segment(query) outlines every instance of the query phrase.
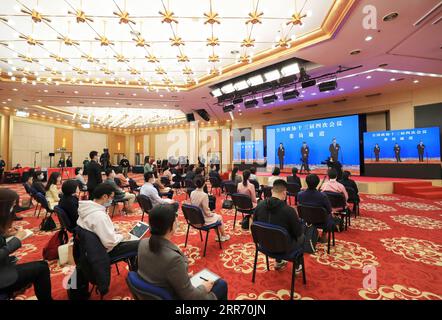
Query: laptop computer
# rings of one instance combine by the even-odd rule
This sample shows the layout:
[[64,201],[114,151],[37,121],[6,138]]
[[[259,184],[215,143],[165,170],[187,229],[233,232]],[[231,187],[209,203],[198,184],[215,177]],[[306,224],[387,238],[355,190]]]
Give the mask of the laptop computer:
[[140,221],[129,231],[129,233],[131,237],[128,241],[139,240],[149,231],[150,227],[148,224]]

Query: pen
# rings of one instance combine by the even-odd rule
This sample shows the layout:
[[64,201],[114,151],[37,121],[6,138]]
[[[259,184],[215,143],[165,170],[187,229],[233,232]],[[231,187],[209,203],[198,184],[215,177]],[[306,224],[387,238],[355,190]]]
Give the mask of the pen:
[[201,279],[205,281],[209,281],[210,280],[206,279],[205,278],[200,276],[200,280]]

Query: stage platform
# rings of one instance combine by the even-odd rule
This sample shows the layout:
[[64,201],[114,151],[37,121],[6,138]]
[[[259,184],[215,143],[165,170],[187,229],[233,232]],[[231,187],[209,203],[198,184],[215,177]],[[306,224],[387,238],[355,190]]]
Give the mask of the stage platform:
[[[442,180],[419,179],[397,178],[374,177],[360,176],[352,176],[352,178],[357,184],[360,192],[370,194],[390,194],[394,193],[394,182],[408,182],[412,183],[420,181],[424,181],[431,182],[433,186],[442,186]],[[266,172],[258,172],[257,175],[260,184],[267,184],[267,181],[271,174]],[[303,189],[307,187],[305,180],[306,175],[302,174],[298,175],[301,179]],[[283,176],[290,176],[286,172],[280,175]],[[319,175],[320,179],[323,179],[324,175]]]

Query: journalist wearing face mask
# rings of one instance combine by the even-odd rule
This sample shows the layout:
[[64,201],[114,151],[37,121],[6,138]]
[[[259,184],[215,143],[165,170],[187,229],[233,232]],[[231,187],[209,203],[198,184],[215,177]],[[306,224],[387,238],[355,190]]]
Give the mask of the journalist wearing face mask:
[[138,248],[139,241],[128,241],[131,237],[129,233],[122,234],[116,231],[116,228],[113,223],[106,210],[107,207],[111,206],[114,195],[114,189],[111,185],[102,183],[97,186],[94,190],[94,200],[79,201],[77,226],[96,234],[107,251],[111,259],[115,257],[132,253],[136,256]]
[[138,273],[141,278],[151,284],[166,289],[175,299],[186,300],[204,300],[227,299],[227,284],[224,280],[220,279],[215,282],[210,281],[206,281],[201,285],[197,287],[193,286],[190,280],[192,275],[188,271],[188,260],[181,250],[170,240],[177,228],[177,220],[175,211],[173,207],[167,204],[159,204],[152,209],[149,214],[149,222],[151,229],[151,237],[140,241],[138,252]]
[[51,293],[51,288],[50,273],[48,265],[46,261],[39,261],[17,264],[17,258],[13,256],[14,252],[21,247],[23,238],[26,234],[21,231],[17,231],[14,236],[7,239],[6,238],[10,232],[12,225],[14,208],[14,204],[18,197],[17,192],[7,189],[0,189],[0,295],[5,295],[11,299],[17,294],[22,292],[29,287],[33,285],[35,294],[38,300],[52,300]]
[[44,176],[43,172],[39,171],[37,172],[35,172],[33,181],[32,186],[36,191],[41,193],[44,194],[46,193],[45,186],[42,181],[44,180]]

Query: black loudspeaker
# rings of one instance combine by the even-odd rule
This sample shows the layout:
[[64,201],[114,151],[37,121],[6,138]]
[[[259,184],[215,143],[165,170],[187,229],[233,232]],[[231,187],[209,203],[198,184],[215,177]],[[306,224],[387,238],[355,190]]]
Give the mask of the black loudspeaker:
[[186,114],[186,116],[187,122],[191,122],[195,121],[195,117],[193,113],[190,113]]
[[325,82],[322,83],[318,85],[319,91],[322,92],[335,90],[337,87],[337,83],[334,79],[333,81]]
[[55,155],[55,153],[49,153],[49,157],[54,157]]
[[210,121],[210,116],[205,109],[200,109],[196,110],[197,114],[203,119],[206,121]]

